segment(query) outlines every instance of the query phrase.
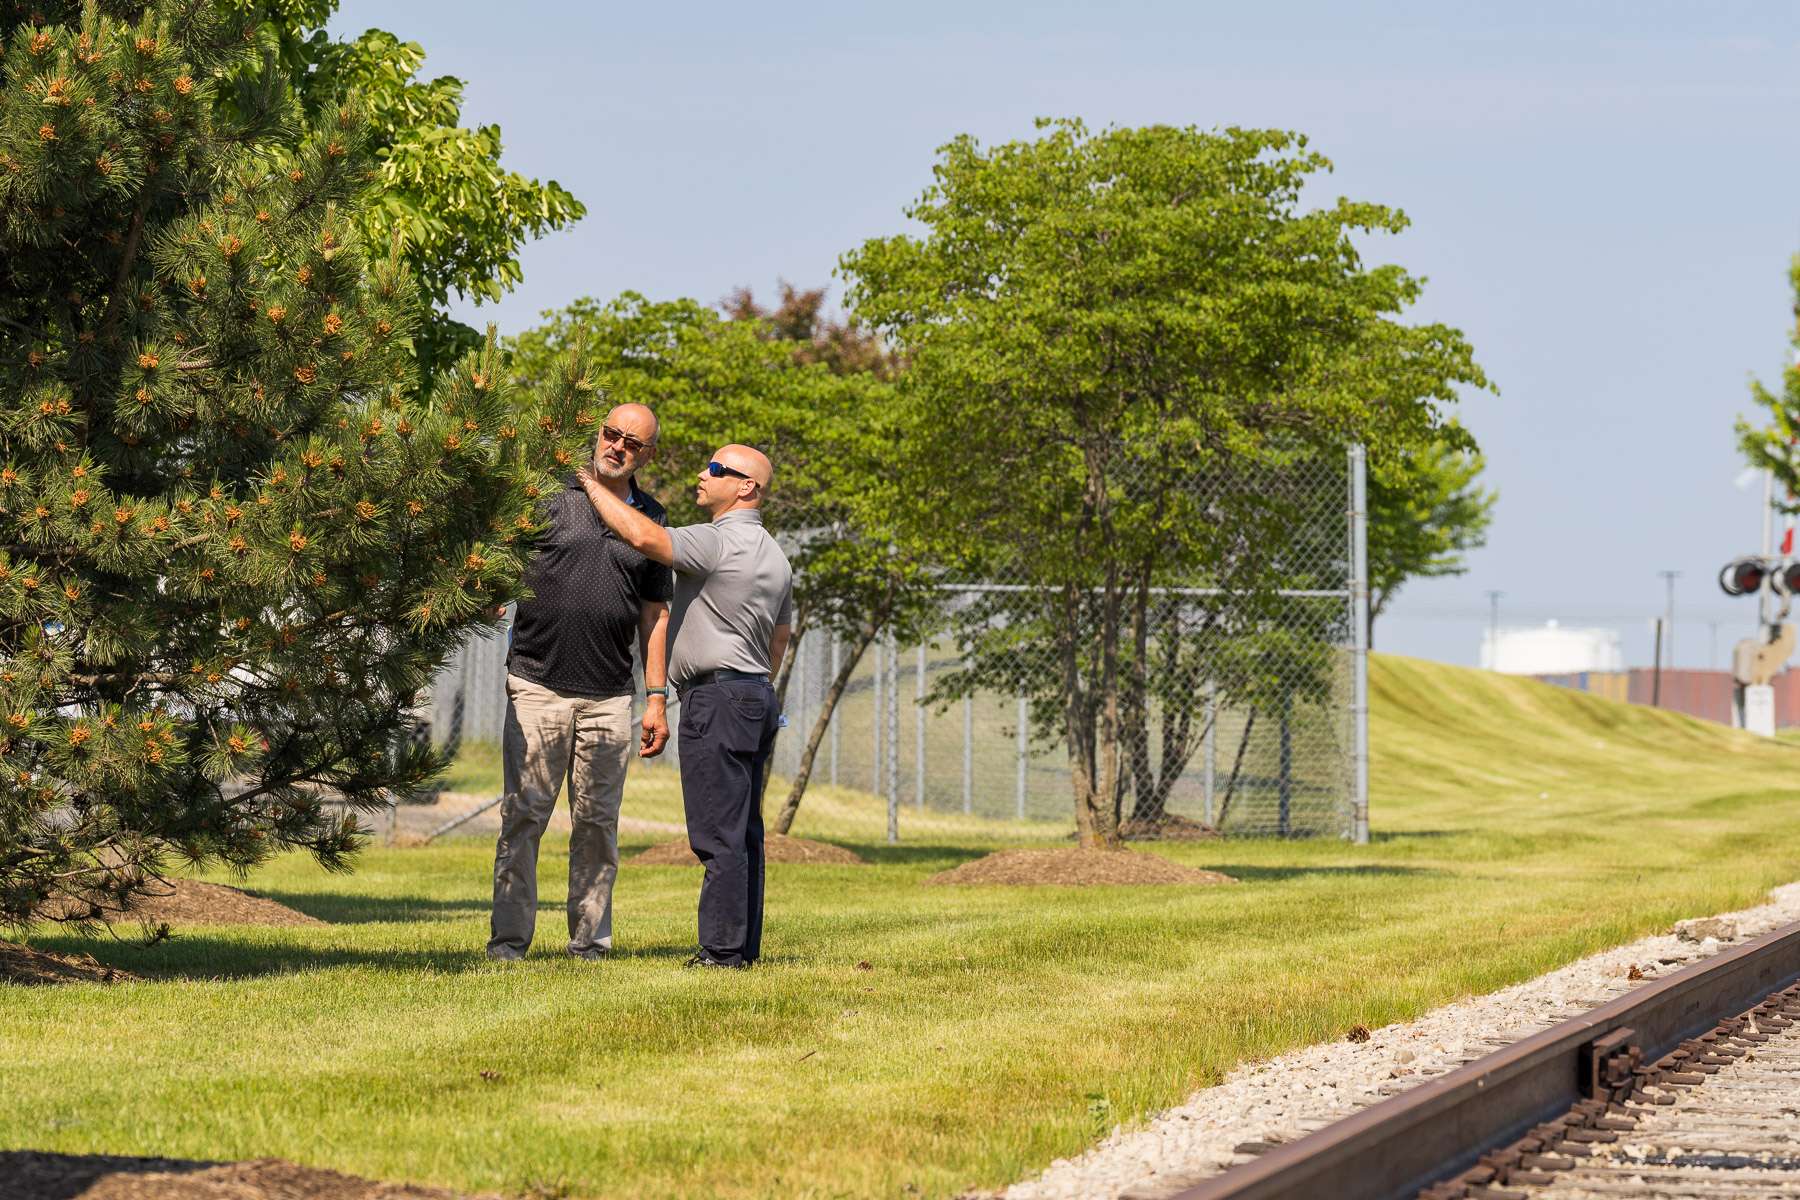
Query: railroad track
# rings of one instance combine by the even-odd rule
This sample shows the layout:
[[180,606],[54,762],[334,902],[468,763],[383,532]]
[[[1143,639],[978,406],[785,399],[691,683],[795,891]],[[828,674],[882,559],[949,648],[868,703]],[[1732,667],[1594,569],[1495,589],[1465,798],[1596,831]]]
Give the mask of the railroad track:
[[1799,922],[1718,954],[1262,1155],[1179,1193],[1173,1200],[1589,1200],[1800,1196],[1800,926]]

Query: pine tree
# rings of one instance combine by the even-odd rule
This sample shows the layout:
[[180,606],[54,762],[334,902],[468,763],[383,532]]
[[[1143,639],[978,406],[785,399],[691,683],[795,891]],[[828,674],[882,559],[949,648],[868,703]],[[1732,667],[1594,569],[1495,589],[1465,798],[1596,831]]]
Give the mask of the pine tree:
[[329,867],[343,867],[358,841],[355,820],[328,802],[366,809],[422,785],[442,763],[404,738],[408,710],[445,655],[516,594],[536,501],[592,432],[591,390],[574,364],[529,398],[508,391],[491,341],[421,397],[409,341],[422,309],[396,251],[369,254],[354,233],[371,176],[358,112],[340,103],[306,129],[273,88],[241,118],[221,118],[213,91],[245,66],[246,33],[216,0],[7,5],[0,63],[0,924],[93,920],[124,906],[173,864],[218,861],[245,868],[286,847],[305,847]]

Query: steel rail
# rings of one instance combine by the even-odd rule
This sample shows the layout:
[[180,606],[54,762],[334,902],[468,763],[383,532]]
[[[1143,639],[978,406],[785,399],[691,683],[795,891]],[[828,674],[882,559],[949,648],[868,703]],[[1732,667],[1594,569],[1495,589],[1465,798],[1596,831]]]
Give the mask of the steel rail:
[[1599,1007],[1361,1111],[1178,1193],[1172,1200],[1400,1200],[1472,1166],[1482,1154],[1509,1143],[1592,1096],[1599,1055],[1618,1048],[1622,1030],[1643,1062],[1657,1060],[1686,1040],[1751,1007],[1769,995],[1800,980],[1800,922],[1782,928],[1638,988]]

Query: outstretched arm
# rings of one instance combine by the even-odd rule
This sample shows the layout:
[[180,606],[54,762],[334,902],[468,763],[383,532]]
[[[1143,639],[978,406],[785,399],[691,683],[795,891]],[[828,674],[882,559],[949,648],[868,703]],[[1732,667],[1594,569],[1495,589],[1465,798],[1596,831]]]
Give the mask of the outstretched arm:
[[578,477],[588,498],[603,521],[628,544],[652,560],[667,566],[673,566],[672,542],[666,528],[633,508],[623,499],[613,494],[594,477],[589,467],[585,466],[578,471]]

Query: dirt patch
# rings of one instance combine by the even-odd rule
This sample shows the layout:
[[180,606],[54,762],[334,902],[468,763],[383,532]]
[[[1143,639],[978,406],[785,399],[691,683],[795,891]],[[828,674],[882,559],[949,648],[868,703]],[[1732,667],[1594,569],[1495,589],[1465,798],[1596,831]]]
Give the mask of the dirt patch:
[[1121,825],[1121,836],[1127,841],[1193,841],[1214,839],[1221,836],[1217,829],[1199,822],[1176,814],[1166,814],[1154,820],[1128,820]]
[[[87,954],[68,955],[35,949],[15,943],[0,941],[0,983],[31,985],[82,982],[112,983],[135,980],[139,977],[129,972],[102,964]],[[0,1168],[0,1181],[5,1179],[4,1170]]]
[[[778,834],[768,834],[765,843],[765,861],[772,863],[803,863],[837,865],[859,865],[865,861],[845,847],[829,843]],[[633,864],[699,866],[699,861],[692,852],[687,841],[683,839],[656,845],[627,860]]]
[[223,1163],[117,1156],[81,1156],[22,1151],[0,1152],[0,1179],[10,1200],[479,1200],[440,1189],[377,1182],[275,1159]]
[[317,926],[327,923],[274,901],[236,888],[190,880],[175,880],[171,894],[147,896],[137,902],[126,918],[141,917],[153,923],[227,925]]
[[1131,850],[1066,849],[1024,849],[1000,851],[927,878],[927,884],[984,885],[1072,885],[1218,884],[1236,882],[1231,877],[1215,872],[1178,864],[1160,856]]

